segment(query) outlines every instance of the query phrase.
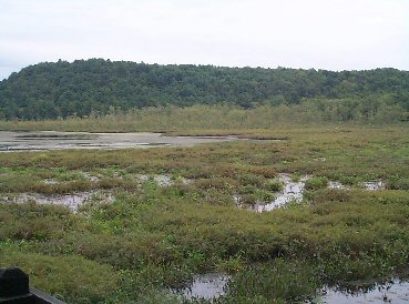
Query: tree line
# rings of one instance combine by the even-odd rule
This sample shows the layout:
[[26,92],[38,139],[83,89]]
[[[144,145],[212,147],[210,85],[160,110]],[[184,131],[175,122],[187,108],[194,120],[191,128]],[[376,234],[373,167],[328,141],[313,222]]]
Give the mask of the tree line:
[[0,82],[0,119],[16,119],[33,120],[102,115],[116,111],[126,111],[131,109],[172,105],[184,107],[199,104],[211,105],[218,104],[236,105],[245,108],[251,108],[263,104],[274,105],[292,105],[304,103],[314,103],[314,109],[322,107],[324,111],[343,108],[341,120],[350,120],[358,116],[354,111],[360,110],[359,117],[369,116],[380,109],[385,111],[385,107],[392,107],[395,112],[409,112],[409,72],[388,68],[363,71],[345,71],[337,72],[324,70],[279,68],[272,69],[260,68],[234,68],[210,66],[184,65],[162,65],[98,59],[78,60],[71,63],[64,61],[42,63],[26,67],[19,72]]

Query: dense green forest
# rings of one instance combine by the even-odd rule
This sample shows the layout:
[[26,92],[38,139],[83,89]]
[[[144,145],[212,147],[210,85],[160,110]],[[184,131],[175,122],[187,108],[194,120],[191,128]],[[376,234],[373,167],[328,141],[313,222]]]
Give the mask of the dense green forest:
[[[393,108],[395,112],[409,112],[409,72],[392,69],[380,69],[364,71],[347,71],[337,72],[311,69],[307,70],[283,68],[272,69],[256,68],[233,68],[209,66],[181,65],[164,65],[127,62],[115,62],[99,59],[78,60],[71,63],[64,61],[53,63],[42,63],[24,68],[0,83],[0,119],[22,119],[31,120],[89,116],[91,114],[102,115],[118,110],[167,105],[188,106],[195,104],[226,104],[249,108],[262,104],[275,105],[291,105],[303,103],[309,104],[314,103],[314,107],[331,108],[348,108],[343,113],[360,111],[360,117],[368,117],[380,109]],[[343,115],[339,120],[352,120],[356,115]]]

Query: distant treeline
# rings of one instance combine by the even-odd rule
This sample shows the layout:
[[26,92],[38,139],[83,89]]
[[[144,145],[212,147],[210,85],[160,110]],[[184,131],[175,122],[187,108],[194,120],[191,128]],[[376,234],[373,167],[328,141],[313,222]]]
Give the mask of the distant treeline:
[[198,104],[211,105],[220,104],[251,108],[261,105],[278,105],[315,104],[304,107],[323,111],[329,120],[339,120],[370,119],[374,117],[393,115],[395,120],[404,118],[404,113],[409,111],[409,72],[392,69],[380,69],[364,71],[344,71],[340,72],[280,68],[275,69],[253,68],[233,68],[209,66],[181,65],[164,65],[127,62],[115,62],[99,59],[77,60],[72,63],[61,61],[54,63],[42,63],[25,68],[18,73],[14,73],[7,79],[0,82],[0,119],[17,119],[32,120],[95,116],[144,107],[161,107],[171,105],[183,107]]

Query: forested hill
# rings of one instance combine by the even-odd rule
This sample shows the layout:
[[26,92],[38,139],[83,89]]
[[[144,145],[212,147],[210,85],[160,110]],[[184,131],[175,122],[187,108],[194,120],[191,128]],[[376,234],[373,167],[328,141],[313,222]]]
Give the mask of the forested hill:
[[207,104],[224,103],[235,104],[245,107],[251,107],[258,103],[280,104],[284,103],[288,104],[299,103],[305,99],[318,98],[364,98],[370,96],[374,98],[387,96],[404,108],[409,109],[409,72],[392,69],[380,69],[365,71],[349,71],[337,72],[280,68],[274,69],[252,68],[232,68],[208,66],[182,65],[163,65],[128,62],[115,62],[99,59],[77,60],[72,63],[61,61],[54,63],[42,63],[25,68],[18,73],[14,73],[7,79],[0,82],[0,119],[34,119],[68,117],[73,115],[85,116],[91,113],[105,114],[114,108],[126,110],[137,107],[156,106],[168,104],[183,106],[199,103]]

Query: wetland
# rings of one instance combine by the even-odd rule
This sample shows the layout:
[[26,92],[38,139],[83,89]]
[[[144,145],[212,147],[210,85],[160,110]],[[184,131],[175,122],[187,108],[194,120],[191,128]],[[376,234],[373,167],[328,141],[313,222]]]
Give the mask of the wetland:
[[[357,303],[388,300],[392,303],[404,303],[407,299],[407,274],[409,258],[409,131],[406,126],[386,126],[382,127],[329,125],[320,127],[308,126],[277,127],[273,129],[236,131],[233,136],[229,130],[183,130],[171,133],[0,132],[1,145],[7,153],[0,153],[0,266],[17,265],[30,274],[33,285],[70,303]],[[361,289],[349,286],[367,286]]]

